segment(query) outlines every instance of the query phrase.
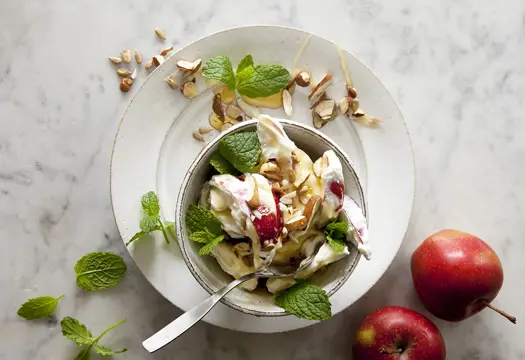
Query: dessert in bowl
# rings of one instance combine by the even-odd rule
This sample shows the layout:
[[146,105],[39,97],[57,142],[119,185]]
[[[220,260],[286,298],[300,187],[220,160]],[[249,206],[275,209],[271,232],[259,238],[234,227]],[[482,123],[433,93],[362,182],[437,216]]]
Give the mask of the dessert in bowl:
[[[254,279],[246,282],[225,297],[223,303],[242,312],[259,316],[281,316],[286,314],[275,302],[275,297],[304,278],[323,288],[329,297],[349,278],[362,253],[369,258],[370,252],[366,242],[366,204],[361,184],[350,159],[334,142],[318,131],[306,125],[262,115],[257,120],[245,121],[222,133],[205,147],[192,164],[182,184],[176,206],[177,236],[183,257],[194,277],[209,292],[215,292],[235,278],[264,269],[271,264],[295,266],[320,247],[314,261],[294,278]],[[343,242],[330,234],[337,231],[336,221],[344,221],[351,230]]]

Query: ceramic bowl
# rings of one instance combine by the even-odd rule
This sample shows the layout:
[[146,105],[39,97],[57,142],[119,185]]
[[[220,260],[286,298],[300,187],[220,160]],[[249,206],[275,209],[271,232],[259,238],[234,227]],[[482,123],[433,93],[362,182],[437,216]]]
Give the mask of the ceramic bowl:
[[[190,271],[203,288],[210,293],[215,292],[233,280],[231,276],[223,271],[215,259],[210,256],[199,256],[198,251],[201,245],[190,240],[185,221],[186,212],[190,204],[197,204],[203,184],[210,178],[213,170],[209,164],[209,160],[212,154],[217,151],[220,140],[229,135],[239,132],[256,130],[257,120],[250,120],[238,124],[223,132],[207,144],[192,163],[184,179],[178,195],[175,212],[175,217],[177,225],[177,239],[184,259]],[[286,120],[280,120],[282,125],[289,138],[301,149],[307,153],[314,161],[328,150],[333,150],[342,162],[345,185],[345,193],[354,199],[367,216],[365,200],[362,187],[351,160],[331,139],[315,129],[306,125]],[[253,292],[248,292],[238,287],[225,296],[221,301],[228,306],[241,312],[257,316],[270,317],[287,315],[281,308],[275,305],[274,297],[264,289],[257,289]],[[359,261],[360,255],[355,247],[350,247],[350,255],[319,270],[309,279],[314,283],[322,287],[330,297],[344,284]]]

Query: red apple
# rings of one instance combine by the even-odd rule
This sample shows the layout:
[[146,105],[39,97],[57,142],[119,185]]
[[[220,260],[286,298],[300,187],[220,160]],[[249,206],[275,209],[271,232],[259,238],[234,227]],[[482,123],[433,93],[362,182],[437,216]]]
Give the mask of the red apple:
[[396,306],[389,306],[368,315],[357,331],[357,340],[353,347],[354,360],[444,360],[446,356],[446,348],[439,329],[427,318],[414,310]]
[[414,252],[411,259],[411,268],[414,285],[419,298],[427,310],[437,317],[449,321],[460,321],[477,313],[487,306],[497,311],[515,323],[516,319],[489,304],[495,298],[503,284],[503,271],[500,260],[492,248],[476,236],[455,230],[442,230],[428,237]]

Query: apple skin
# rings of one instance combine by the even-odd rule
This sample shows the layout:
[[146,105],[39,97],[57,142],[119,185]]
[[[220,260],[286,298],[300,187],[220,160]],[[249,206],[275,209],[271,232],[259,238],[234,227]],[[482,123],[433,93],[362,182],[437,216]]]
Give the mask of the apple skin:
[[478,237],[456,230],[442,230],[428,237],[414,252],[411,259],[411,269],[413,281],[416,291],[424,307],[436,317],[449,321],[461,321],[479,312],[496,297],[502,286],[504,277],[500,260],[492,248]]
[[353,347],[354,360],[446,360],[446,348],[439,329],[427,318],[421,314],[411,309],[395,306],[389,306],[374,312],[366,317],[356,333],[357,340]]

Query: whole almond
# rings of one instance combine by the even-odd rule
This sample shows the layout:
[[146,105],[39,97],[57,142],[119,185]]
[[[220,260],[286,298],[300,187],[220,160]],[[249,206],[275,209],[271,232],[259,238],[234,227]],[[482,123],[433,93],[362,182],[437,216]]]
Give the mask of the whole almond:
[[120,90],[123,92],[128,92],[131,88],[133,83],[133,79],[127,78],[122,78],[120,82]]
[[123,61],[123,62],[128,64],[131,63],[131,54],[130,50],[126,49],[123,49],[121,53],[121,57]]
[[134,56],[137,64],[141,64],[142,62],[142,57],[140,53],[136,50],[134,50]]
[[163,30],[162,29],[157,27],[156,29],[155,27],[155,32],[158,37],[164,40],[166,40],[166,37]]
[[311,77],[310,74],[304,71],[303,71],[299,73],[298,73],[295,79],[296,82],[298,86],[305,87],[309,86],[311,81]]

